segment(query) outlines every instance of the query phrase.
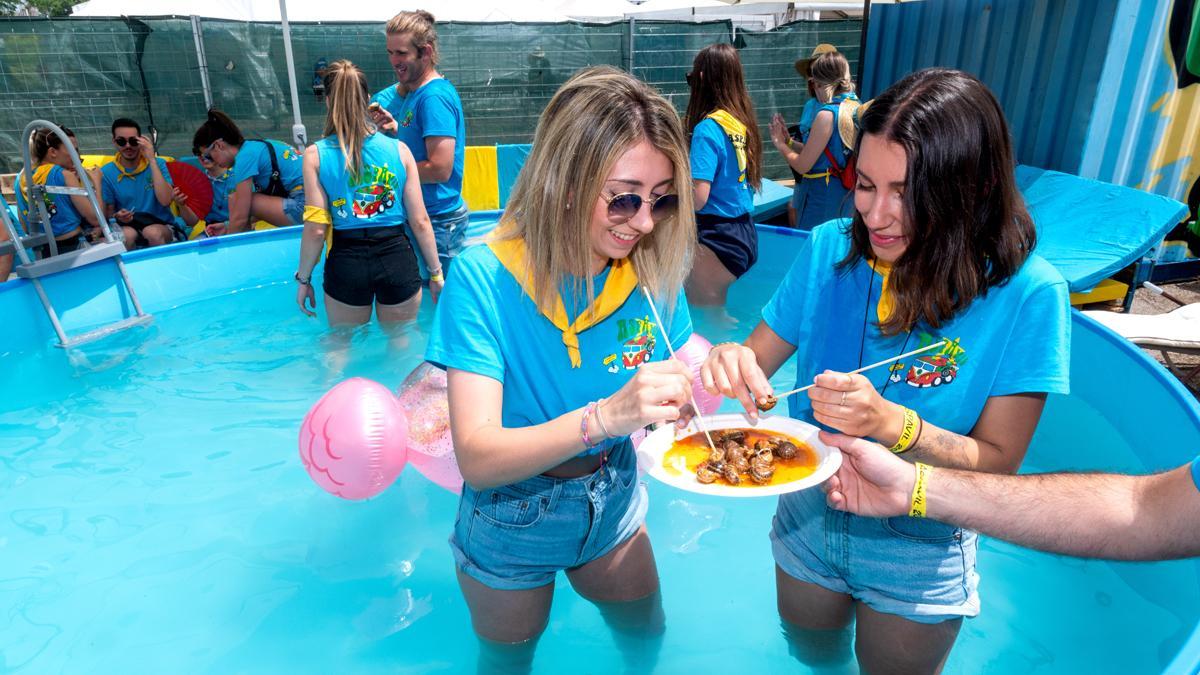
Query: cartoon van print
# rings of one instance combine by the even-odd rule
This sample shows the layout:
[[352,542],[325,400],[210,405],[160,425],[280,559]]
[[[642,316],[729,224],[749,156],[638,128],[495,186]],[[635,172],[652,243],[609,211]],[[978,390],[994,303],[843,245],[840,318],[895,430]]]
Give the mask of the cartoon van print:
[[953,358],[948,356],[940,355],[923,356],[916,358],[906,373],[905,380],[908,385],[919,388],[934,387],[952,382],[957,376],[958,366]]
[[623,343],[621,357],[623,366],[627,369],[632,369],[648,361],[652,358],[655,346],[655,340],[652,335],[644,334],[627,340]]
[[395,202],[395,196],[389,185],[376,183],[361,186],[355,189],[353,204],[353,213],[356,218],[370,218],[392,207]]

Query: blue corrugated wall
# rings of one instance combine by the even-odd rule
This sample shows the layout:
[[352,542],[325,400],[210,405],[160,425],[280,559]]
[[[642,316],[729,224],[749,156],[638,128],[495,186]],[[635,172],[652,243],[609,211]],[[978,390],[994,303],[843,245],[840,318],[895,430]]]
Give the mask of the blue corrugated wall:
[[1074,173],[1078,172],[1119,0],[925,0],[921,2],[873,5],[871,10],[862,91],[872,97],[908,73],[921,68],[936,66],[956,67],[975,74],[995,92],[1009,119],[1019,163]]

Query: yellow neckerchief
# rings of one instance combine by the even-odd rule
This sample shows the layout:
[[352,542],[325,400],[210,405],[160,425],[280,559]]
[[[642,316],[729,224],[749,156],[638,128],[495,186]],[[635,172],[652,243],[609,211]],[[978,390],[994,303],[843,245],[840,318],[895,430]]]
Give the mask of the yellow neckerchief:
[[[568,324],[567,314],[561,296],[557,297],[553,313],[541,312],[562,334],[562,342],[566,346],[572,368],[581,367],[581,360],[578,333],[600,323],[621,307],[638,286],[638,280],[632,264],[627,258],[613,261],[603,289],[596,297],[594,303],[578,315],[573,324]],[[526,244],[521,238],[501,239],[493,235],[486,243],[505,268],[518,282],[524,292],[531,299],[535,298],[533,274],[526,262]]]
[[876,258],[871,258],[871,265],[873,270],[882,277],[881,292],[879,301],[877,307],[877,316],[881,324],[891,316],[895,308],[895,299],[893,294],[889,292],[888,284],[890,275],[893,268],[892,263],[883,261]]
[[118,172],[117,182],[127,178],[134,179],[149,166],[148,162],[144,156],[139,155],[138,159],[138,163],[135,169],[131,171],[126,171],[120,160],[120,153],[116,153],[112,162]]
[[[47,163],[36,166],[33,175],[33,183],[44,185],[48,179],[48,175],[56,165],[52,163]],[[18,184],[20,191],[25,199],[27,206],[31,202],[29,190],[24,181],[25,174],[21,173],[18,177]],[[34,212],[32,206],[28,206],[30,212]]]
[[747,162],[746,143],[746,136],[747,126],[728,112],[722,109],[718,109],[707,115],[706,119],[711,119],[718,123],[729,138],[734,148],[739,170],[739,183],[745,182],[746,177]]
[[333,228],[330,210],[329,210],[306,204],[303,217],[303,222],[311,222],[326,225],[325,234],[325,252],[328,253],[332,246]]

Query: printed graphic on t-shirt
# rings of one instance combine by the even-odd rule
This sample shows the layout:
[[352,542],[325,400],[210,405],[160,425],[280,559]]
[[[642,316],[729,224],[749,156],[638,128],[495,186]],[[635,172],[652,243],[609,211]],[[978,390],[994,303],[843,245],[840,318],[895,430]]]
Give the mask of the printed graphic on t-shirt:
[[958,378],[960,369],[967,363],[966,350],[961,346],[959,338],[936,337],[926,332],[920,332],[917,348],[927,346],[943,340],[944,345],[936,350],[913,357],[909,362],[897,362],[890,367],[892,383],[903,381],[910,386],[918,388],[927,388],[948,385]]
[[406,112],[403,119],[400,123],[400,125],[406,128],[410,126],[414,117],[414,113],[411,109]]
[[[374,166],[365,167],[363,175],[368,177],[352,189],[354,194],[352,209],[354,217],[362,219],[368,219],[380,214],[391,208],[395,205],[396,196],[392,185],[395,181],[396,175],[388,169],[386,165],[382,167]],[[338,212],[339,217],[345,217],[344,209]]]
[[610,373],[617,373],[621,369],[632,370],[652,359],[656,345],[654,334],[656,326],[648,315],[642,318],[623,319],[617,320],[617,340],[620,344],[620,352],[608,355],[602,361]]

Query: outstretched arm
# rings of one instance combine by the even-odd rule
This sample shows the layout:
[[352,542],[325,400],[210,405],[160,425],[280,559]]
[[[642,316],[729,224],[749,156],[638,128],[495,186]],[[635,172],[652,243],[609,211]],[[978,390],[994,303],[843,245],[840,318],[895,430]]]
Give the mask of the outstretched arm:
[[[1057,473],[1013,476],[934,468],[926,483],[926,516],[1032,548],[1075,556],[1127,560],[1169,559],[1200,555],[1200,493],[1187,465],[1167,472],[1143,476],[1091,473]],[[822,441],[843,449],[844,465],[825,486],[830,507],[868,516],[882,517],[908,514],[915,481],[915,468],[879,445],[865,440],[822,432]]]

